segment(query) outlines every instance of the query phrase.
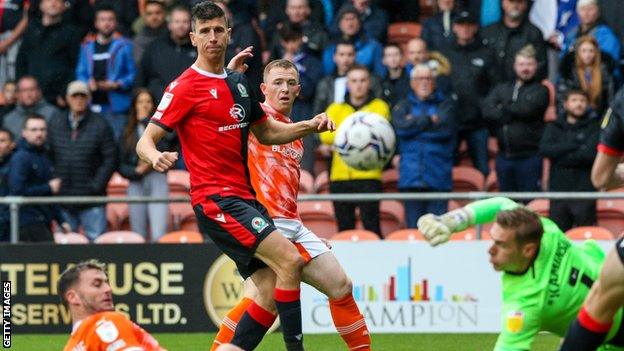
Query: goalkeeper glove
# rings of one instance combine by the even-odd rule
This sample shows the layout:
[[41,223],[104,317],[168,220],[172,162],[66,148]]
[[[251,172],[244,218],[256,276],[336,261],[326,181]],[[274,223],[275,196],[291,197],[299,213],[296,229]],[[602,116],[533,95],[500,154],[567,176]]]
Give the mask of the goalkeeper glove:
[[436,246],[449,240],[452,234],[463,230],[473,224],[474,220],[474,213],[468,208],[463,207],[446,213],[440,216],[438,216],[431,214],[427,214],[420,217],[417,224],[419,229],[427,240],[432,246]]

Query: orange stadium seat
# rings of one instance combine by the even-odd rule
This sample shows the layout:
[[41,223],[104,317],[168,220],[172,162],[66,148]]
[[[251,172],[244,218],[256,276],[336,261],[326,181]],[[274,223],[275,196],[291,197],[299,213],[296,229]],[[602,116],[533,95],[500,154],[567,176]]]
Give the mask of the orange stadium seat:
[[188,195],[190,188],[190,175],[188,171],[182,170],[172,169],[167,172],[167,182],[169,187],[170,195],[173,196]]
[[539,215],[544,217],[548,217],[549,213],[550,201],[546,199],[535,199],[530,202],[525,206]]
[[478,240],[477,235],[476,228],[469,228],[465,230],[454,234],[453,234],[450,239],[452,241],[469,241]]
[[384,237],[390,233],[405,228],[405,212],[403,204],[401,202],[393,200],[384,200],[380,202],[380,223],[382,234]]
[[399,171],[395,168],[391,168],[383,171],[382,176],[382,180],[383,192],[387,192],[394,193],[398,192]]
[[77,233],[67,233],[55,232],[54,235],[54,242],[57,244],[88,244],[89,242],[88,238],[85,236],[81,234]]
[[425,240],[424,236],[419,230],[415,229],[403,229],[394,232],[385,237],[385,240],[394,241],[408,241],[421,240]]
[[421,32],[422,28],[420,24],[416,22],[395,22],[397,23],[392,23],[388,26],[387,35],[387,41],[393,43],[400,44],[404,44],[413,38],[420,37]]
[[488,140],[488,155],[490,159],[491,159],[495,158],[498,153],[498,142],[496,137],[489,137]]
[[129,206],[127,203],[115,202],[111,202],[106,205],[106,213],[108,225],[108,230],[127,230],[130,228],[129,215]]
[[100,244],[116,244],[139,243],[145,243],[145,239],[141,234],[130,231],[111,231],[103,234],[96,238],[94,242]]
[[459,166],[457,167],[453,167],[452,175],[453,179],[453,191],[458,192],[479,191],[483,190],[484,185],[485,181],[483,174],[476,169],[472,167]]
[[198,231],[196,221],[195,214],[191,204],[186,202],[173,202],[169,204],[169,213],[170,227],[174,230],[193,230]]
[[314,188],[316,193],[322,194],[329,193],[329,175],[327,171],[323,171],[318,174],[317,175],[314,182]]
[[621,233],[624,229],[624,199],[605,199],[597,201],[597,217],[599,226],[609,229],[613,233]]
[[176,231],[168,233],[163,236],[159,238],[158,243],[169,243],[173,244],[182,243],[203,243],[203,236],[199,233],[195,231],[179,230],[181,231]]
[[300,172],[299,191],[300,193],[309,194],[314,193],[314,177],[307,171],[303,169],[302,168]]
[[589,239],[602,240],[613,240],[615,237],[613,233],[609,230],[605,228],[597,226],[583,226],[570,229],[565,233],[568,238],[572,240],[585,240]]
[[332,237],[337,231],[337,225],[333,209],[333,205],[331,201],[300,201],[298,204],[298,211],[304,225],[318,236],[327,239]]
[[107,187],[107,196],[127,196],[127,190],[129,183],[128,179],[127,179],[122,176],[117,172],[114,172],[109,181]]
[[354,229],[352,230],[347,230],[337,233],[331,237],[331,240],[342,241],[351,241],[355,242],[360,241],[371,241],[380,240],[379,236],[372,232],[365,230]]

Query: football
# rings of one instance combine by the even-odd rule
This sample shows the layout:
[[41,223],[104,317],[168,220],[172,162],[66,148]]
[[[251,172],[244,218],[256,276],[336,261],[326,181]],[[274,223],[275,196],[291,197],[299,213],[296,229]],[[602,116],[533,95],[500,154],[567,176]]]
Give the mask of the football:
[[363,111],[359,111],[352,114],[343,121],[337,129],[334,141],[334,148],[345,163],[351,167],[360,170],[365,170],[382,169],[394,154],[396,138],[392,127],[388,121],[379,114]]

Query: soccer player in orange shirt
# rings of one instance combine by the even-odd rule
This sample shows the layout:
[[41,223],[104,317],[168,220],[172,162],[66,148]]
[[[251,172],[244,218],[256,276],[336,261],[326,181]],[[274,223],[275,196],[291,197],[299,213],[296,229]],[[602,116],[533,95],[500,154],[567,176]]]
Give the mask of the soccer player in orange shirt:
[[[254,137],[250,135],[248,145],[248,164],[251,182],[258,200],[266,207],[278,230],[295,245],[306,263],[302,275],[302,280],[328,296],[331,314],[337,330],[350,350],[370,350],[371,342],[365,320],[352,296],[352,284],[340,264],[323,241],[303,225],[297,209],[297,196],[299,189],[300,169],[299,165],[303,152],[303,144],[300,139],[284,145],[263,145]],[[297,68],[293,63],[287,60],[274,60],[266,66],[261,88],[266,100],[261,106],[268,117],[287,123],[291,123],[290,116],[292,106],[301,88]],[[228,313],[222,323],[211,350],[216,350],[219,345],[230,342],[237,324],[248,305],[252,303],[257,290],[251,280],[247,279],[244,284],[245,288],[245,295],[241,302]]]
[[123,351],[166,351],[150,334],[131,321],[124,315],[114,311],[111,288],[103,264],[95,260],[88,260],[80,263],[65,270],[61,275],[57,284],[57,290],[65,307],[69,309],[73,325],[71,336],[64,348],[64,351],[106,351],[110,350]]

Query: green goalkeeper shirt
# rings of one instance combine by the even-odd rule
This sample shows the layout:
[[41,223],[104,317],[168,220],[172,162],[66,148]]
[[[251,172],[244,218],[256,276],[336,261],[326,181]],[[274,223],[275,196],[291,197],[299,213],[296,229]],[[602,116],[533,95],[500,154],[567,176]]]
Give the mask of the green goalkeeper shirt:
[[[540,217],[544,230],[538,254],[531,267],[524,274],[514,274],[506,272],[502,273],[502,285],[503,303],[501,319],[502,324],[501,331],[494,351],[530,350],[532,342],[539,331],[547,331],[563,337],[571,323],[575,319],[592,284],[598,277],[605,255],[601,248],[592,239],[579,246],[574,245],[557,226],[554,222],[547,218]],[[507,198],[498,197],[474,202],[466,206],[474,212],[476,224],[492,223],[499,211],[512,209],[521,205]],[[615,316],[613,325],[605,340],[610,340],[618,330],[622,319],[622,309]]]

